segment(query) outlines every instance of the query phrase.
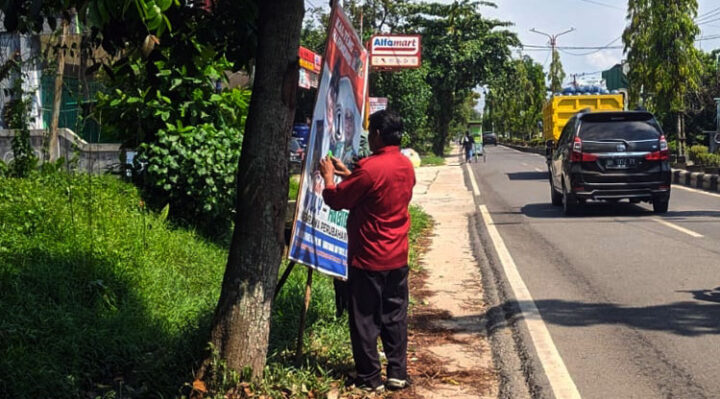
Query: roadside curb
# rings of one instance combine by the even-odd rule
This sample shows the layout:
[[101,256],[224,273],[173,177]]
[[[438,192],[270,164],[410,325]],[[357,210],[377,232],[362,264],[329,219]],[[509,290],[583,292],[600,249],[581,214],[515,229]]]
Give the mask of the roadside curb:
[[[688,187],[714,192],[720,192],[720,175],[700,172],[693,172],[682,169],[672,168],[672,183],[682,185]],[[524,152],[533,153],[545,156],[545,149],[536,147],[527,147],[503,143],[499,144],[509,148]]]
[[719,192],[718,181],[720,177],[716,174],[709,174],[701,172],[692,172],[681,169],[672,169],[672,183],[713,192]]
[[498,143],[498,145],[500,145],[513,149],[524,152],[532,153],[537,154],[544,156],[545,156],[545,148],[543,147],[528,147],[510,144],[504,143]]

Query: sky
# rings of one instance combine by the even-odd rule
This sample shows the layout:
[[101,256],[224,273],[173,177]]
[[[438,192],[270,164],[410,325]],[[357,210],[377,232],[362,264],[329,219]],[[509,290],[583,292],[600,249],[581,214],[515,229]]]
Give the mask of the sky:
[[[481,14],[514,23],[511,30],[517,33],[521,43],[528,45],[548,45],[548,37],[529,31],[533,28],[549,34],[556,34],[574,27],[576,31],[560,36],[557,40],[558,46],[602,47],[617,39],[612,46],[622,46],[621,36],[626,24],[627,0],[496,0],[497,8],[481,7]],[[608,69],[623,59],[623,49],[608,49],[600,51],[584,50],[564,50],[560,52],[561,60],[569,82],[573,74],[586,74],[580,78],[597,77],[599,71]],[[720,35],[720,14],[705,19],[710,20],[719,19],[699,26],[702,30],[701,36]],[[550,50],[535,50],[526,48],[523,52],[548,68]],[[719,0],[698,0],[699,8],[698,15],[702,15],[720,7]],[[705,50],[720,48],[720,38],[697,43]]]
[[[548,46],[548,37],[529,31],[533,28],[549,34],[556,34],[575,27],[574,31],[560,36],[557,40],[557,46],[604,47],[612,42],[612,46],[622,46],[621,36],[626,24],[627,0],[490,0],[495,2],[497,8],[482,6],[479,11],[486,16],[513,23],[509,29],[517,33],[521,42],[525,45]],[[599,79],[601,71],[609,69],[623,59],[623,52],[621,48],[596,51],[592,50],[562,50],[560,54],[566,77],[566,85],[571,82],[574,74],[578,74],[578,80],[591,82],[593,78]],[[720,0],[698,0],[698,12],[701,31],[699,38],[720,35]],[[550,61],[550,50],[524,48],[522,52],[542,64],[547,72]],[[720,47],[720,37],[697,42],[697,46],[707,51]],[[328,4],[326,0],[304,0],[316,4]],[[452,3],[453,0],[436,0],[443,3]],[[476,108],[482,109],[482,99]],[[702,15],[712,13],[703,20]]]

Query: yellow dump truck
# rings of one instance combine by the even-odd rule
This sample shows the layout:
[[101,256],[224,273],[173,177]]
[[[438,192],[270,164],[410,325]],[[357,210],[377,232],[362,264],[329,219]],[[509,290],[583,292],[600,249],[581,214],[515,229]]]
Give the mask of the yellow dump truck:
[[556,95],[550,98],[543,109],[543,132],[545,141],[557,141],[564,127],[569,119],[575,114],[581,110],[589,108],[592,111],[620,111],[624,109],[624,99],[622,94],[589,94],[587,95]]

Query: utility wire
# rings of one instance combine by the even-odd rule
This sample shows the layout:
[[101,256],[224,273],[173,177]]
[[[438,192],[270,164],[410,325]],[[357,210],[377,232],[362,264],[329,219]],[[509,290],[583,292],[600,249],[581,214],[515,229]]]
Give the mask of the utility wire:
[[608,4],[593,0],[579,0],[581,1],[592,4],[609,8],[625,11],[625,9],[623,8]]
[[608,49],[620,47],[620,46],[611,47],[612,43],[613,44],[622,38],[622,36],[620,36],[610,42],[606,45],[597,49],[588,52],[582,53],[575,53],[562,49],[563,53],[575,56],[584,56],[589,55]]
[[708,14],[717,13],[715,12],[720,12],[720,7],[716,7],[718,8],[715,8],[696,17],[696,20],[702,19],[708,16]]

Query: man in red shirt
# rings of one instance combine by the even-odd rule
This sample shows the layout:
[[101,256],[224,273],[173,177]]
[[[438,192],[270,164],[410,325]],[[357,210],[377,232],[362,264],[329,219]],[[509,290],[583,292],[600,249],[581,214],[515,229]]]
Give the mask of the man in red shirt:
[[[372,155],[359,161],[352,173],[337,159],[332,157],[321,160],[319,167],[325,183],[323,198],[326,204],[335,210],[349,209],[347,225],[348,241],[348,262],[349,320],[353,354],[357,373],[356,386],[373,391],[382,391],[381,368],[377,348],[377,339],[380,335],[387,360],[387,380],[385,386],[389,389],[401,389],[408,386],[406,360],[407,348],[408,264],[408,234],[410,226],[409,205],[416,179],[411,161],[401,154],[399,148],[404,126],[400,117],[388,111],[378,111],[370,116],[369,134],[368,139]],[[335,185],[334,174],[340,175],[344,181]]]

